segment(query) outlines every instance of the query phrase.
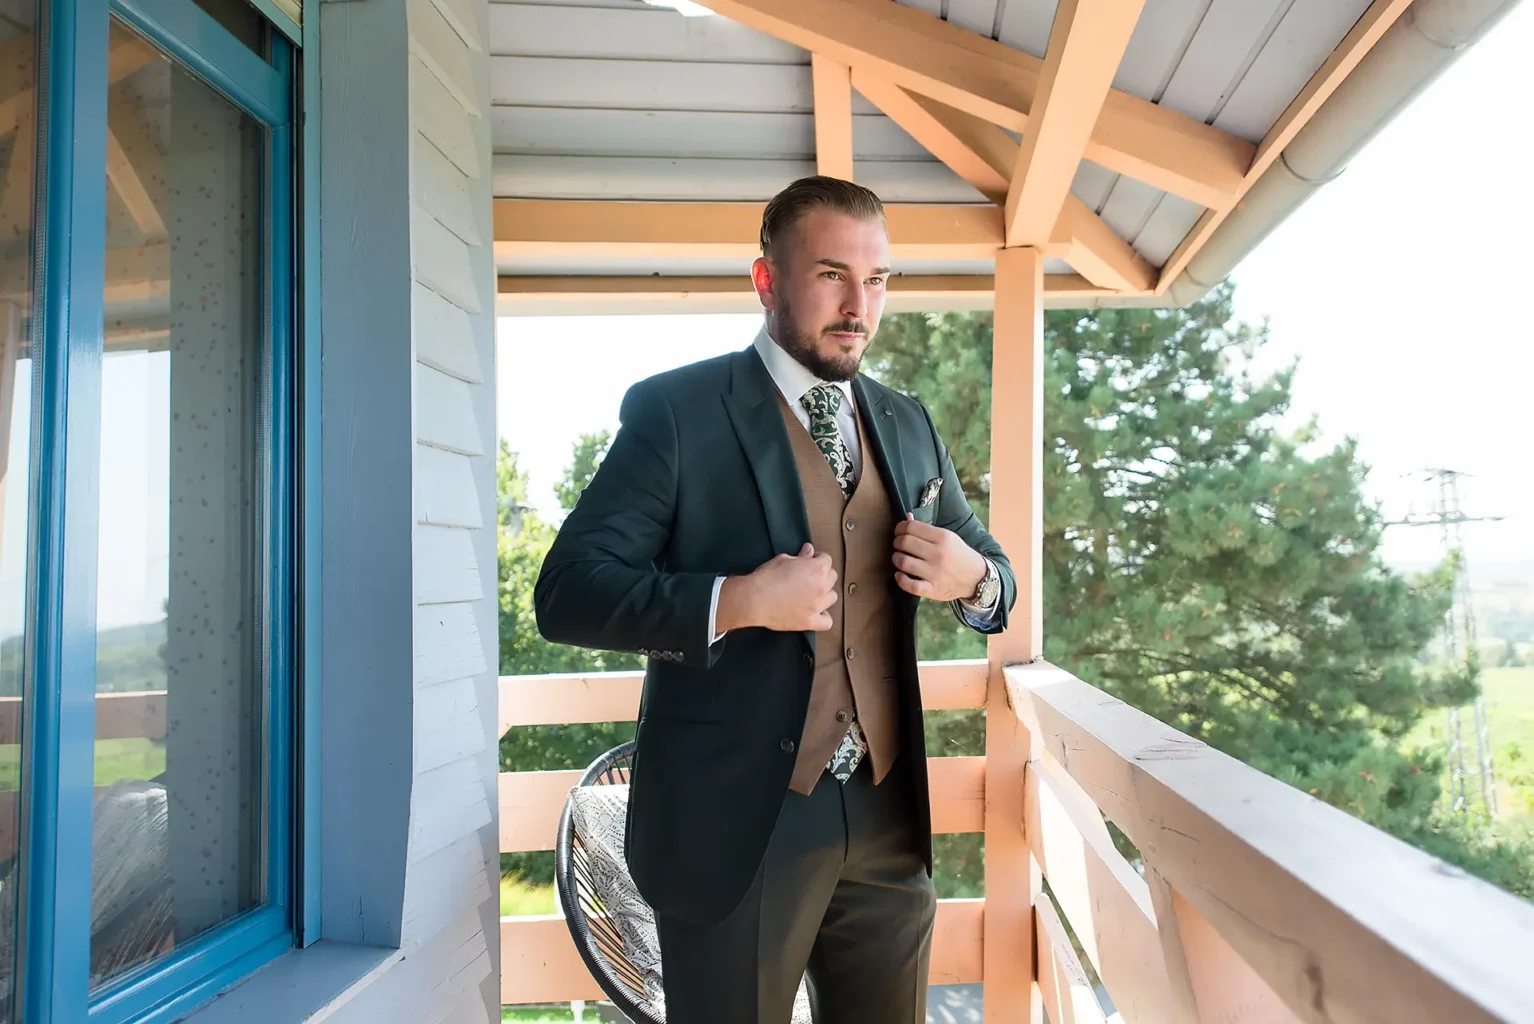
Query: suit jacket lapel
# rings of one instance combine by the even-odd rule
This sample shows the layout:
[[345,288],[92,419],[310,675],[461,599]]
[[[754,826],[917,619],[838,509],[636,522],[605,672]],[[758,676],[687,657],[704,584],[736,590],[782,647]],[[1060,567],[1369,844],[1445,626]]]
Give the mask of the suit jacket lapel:
[[786,429],[778,403],[776,386],[753,348],[737,354],[733,364],[731,392],[723,396],[728,414],[756,481],[771,543],[775,553],[796,554],[810,539],[809,525],[801,486]]
[[872,461],[865,452],[864,467],[871,461],[878,466],[886,488],[902,519],[911,509],[898,431],[892,406],[887,396],[869,386],[866,378],[859,374],[852,386],[872,450]]

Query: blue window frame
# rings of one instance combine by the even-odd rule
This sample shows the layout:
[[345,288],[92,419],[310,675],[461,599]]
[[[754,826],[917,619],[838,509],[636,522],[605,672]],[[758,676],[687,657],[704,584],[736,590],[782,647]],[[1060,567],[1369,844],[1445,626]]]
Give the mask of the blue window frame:
[[[311,544],[299,562],[299,526],[315,514],[299,504],[300,481],[318,468],[299,457],[300,419],[317,415],[298,396],[314,394],[318,352],[300,352],[297,289],[295,182],[296,25],[267,0],[251,0],[269,24],[259,53],[193,0],[43,0],[38,118],[37,300],[31,326],[33,448],[29,486],[28,603],[23,695],[16,989],[12,1019],[26,1024],[65,1021],[117,1024],[171,1020],[292,946],[300,933],[312,941],[318,916],[297,906],[317,907],[317,893],[294,877],[314,862],[316,846],[293,811],[314,815],[296,775],[299,714],[312,727],[316,708],[298,695],[299,666],[317,653],[301,628],[300,586],[313,584],[319,559]],[[122,145],[109,129],[109,88],[122,74],[114,33],[130,30],[250,121],[259,140],[259,194],[250,199],[259,213],[258,359],[253,361],[253,562],[262,577],[252,647],[262,716],[257,727],[261,867],[252,872],[247,904],[91,988],[94,805],[97,779],[98,572],[103,430],[104,292],[108,282],[109,179]]]

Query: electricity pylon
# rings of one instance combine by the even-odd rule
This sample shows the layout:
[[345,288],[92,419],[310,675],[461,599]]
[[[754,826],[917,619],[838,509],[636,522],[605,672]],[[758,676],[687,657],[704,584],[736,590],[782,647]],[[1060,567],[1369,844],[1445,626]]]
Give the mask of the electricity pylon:
[[[1458,486],[1459,478],[1467,474],[1452,469],[1427,469],[1418,474],[1426,483],[1435,486],[1431,511],[1421,517],[1409,511],[1406,518],[1388,522],[1384,525],[1439,525],[1445,553],[1458,554],[1458,564],[1451,604],[1446,615],[1443,642],[1446,661],[1451,666],[1466,665],[1476,649],[1476,628],[1466,560],[1460,526],[1468,522],[1499,521],[1501,516],[1466,516],[1462,509]],[[1484,697],[1478,694],[1471,708],[1476,764],[1481,805],[1488,817],[1495,818],[1498,812],[1493,757]],[[1447,751],[1450,774],[1450,805],[1455,812],[1464,812],[1470,807],[1461,708],[1450,708],[1447,712]]]

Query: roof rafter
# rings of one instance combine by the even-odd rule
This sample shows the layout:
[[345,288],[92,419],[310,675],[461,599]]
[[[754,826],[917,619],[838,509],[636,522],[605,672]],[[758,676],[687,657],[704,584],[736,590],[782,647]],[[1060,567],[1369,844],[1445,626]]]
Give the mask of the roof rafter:
[[[930,14],[885,0],[709,0],[708,6],[720,15],[853,67],[877,72],[899,85],[1020,133],[1027,126],[1044,64],[1039,59],[946,22]],[[1119,90],[1111,90],[1085,149],[1085,158],[1209,208],[1228,208],[1256,150],[1254,144]]]
[[[639,256],[656,259],[684,257],[739,258],[747,262],[759,255],[760,225],[764,204],[724,202],[648,202],[500,199],[494,201],[495,252],[498,258],[592,255],[616,257]],[[896,259],[991,259],[1002,242],[1002,211],[994,206],[893,204],[885,206],[892,254]]]
[[[1411,0],[1375,0],[1287,108],[1257,147],[1255,155],[1236,192],[1238,201],[1260,179],[1294,138],[1385,33],[1410,6]],[[1156,289],[1158,294],[1163,294],[1231,211],[1232,207],[1207,210],[1163,266]]]
[[[999,203],[1006,202],[1008,176],[1019,161],[1019,146],[1002,129],[970,114],[909,92],[879,75],[854,68],[853,86],[926,148],[977,189]],[[1145,292],[1156,282],[1156,270],[1084,203],[1069,194],[1069,180],[1049,234],[1032,242],[1049,257],[1062,259],[1097,286],[1123,291]]]
[[[631,276],[501,275],[498,280],[497,311],[499,315],[554,315],[578,311],[585,315],[673,312],[756,312],[761,302],[745,274],[732,276]],[[990,309],[994,300],[995,276],[988,275],[894,275],[889,279],[886,312],[916,311],[925,312]],[[1112,292],[1098,287],[1077,274],[1045,275],[1046,305],[1065,307],[1090,299],[1111,297]]]
[[1059,0],[1029,118],[1013,168],[1006,203],[1006,239],[1008,246],[1038,246],[1052,233],[1059,215],[1142,9],[1145,0]]

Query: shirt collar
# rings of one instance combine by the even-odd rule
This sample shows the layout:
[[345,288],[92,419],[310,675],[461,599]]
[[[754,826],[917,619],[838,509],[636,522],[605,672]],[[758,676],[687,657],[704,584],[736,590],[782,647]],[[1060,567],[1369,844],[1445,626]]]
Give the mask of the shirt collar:
[[764,325],[759,331],[753,343],[769,374],[785,399],[791,407],[797,407],[803,396],[816,386],[831,383],[842,391],[846,408],[853,408],[854,396],[851,381],[828,382],[821,379],[778,345],[771,337]]

